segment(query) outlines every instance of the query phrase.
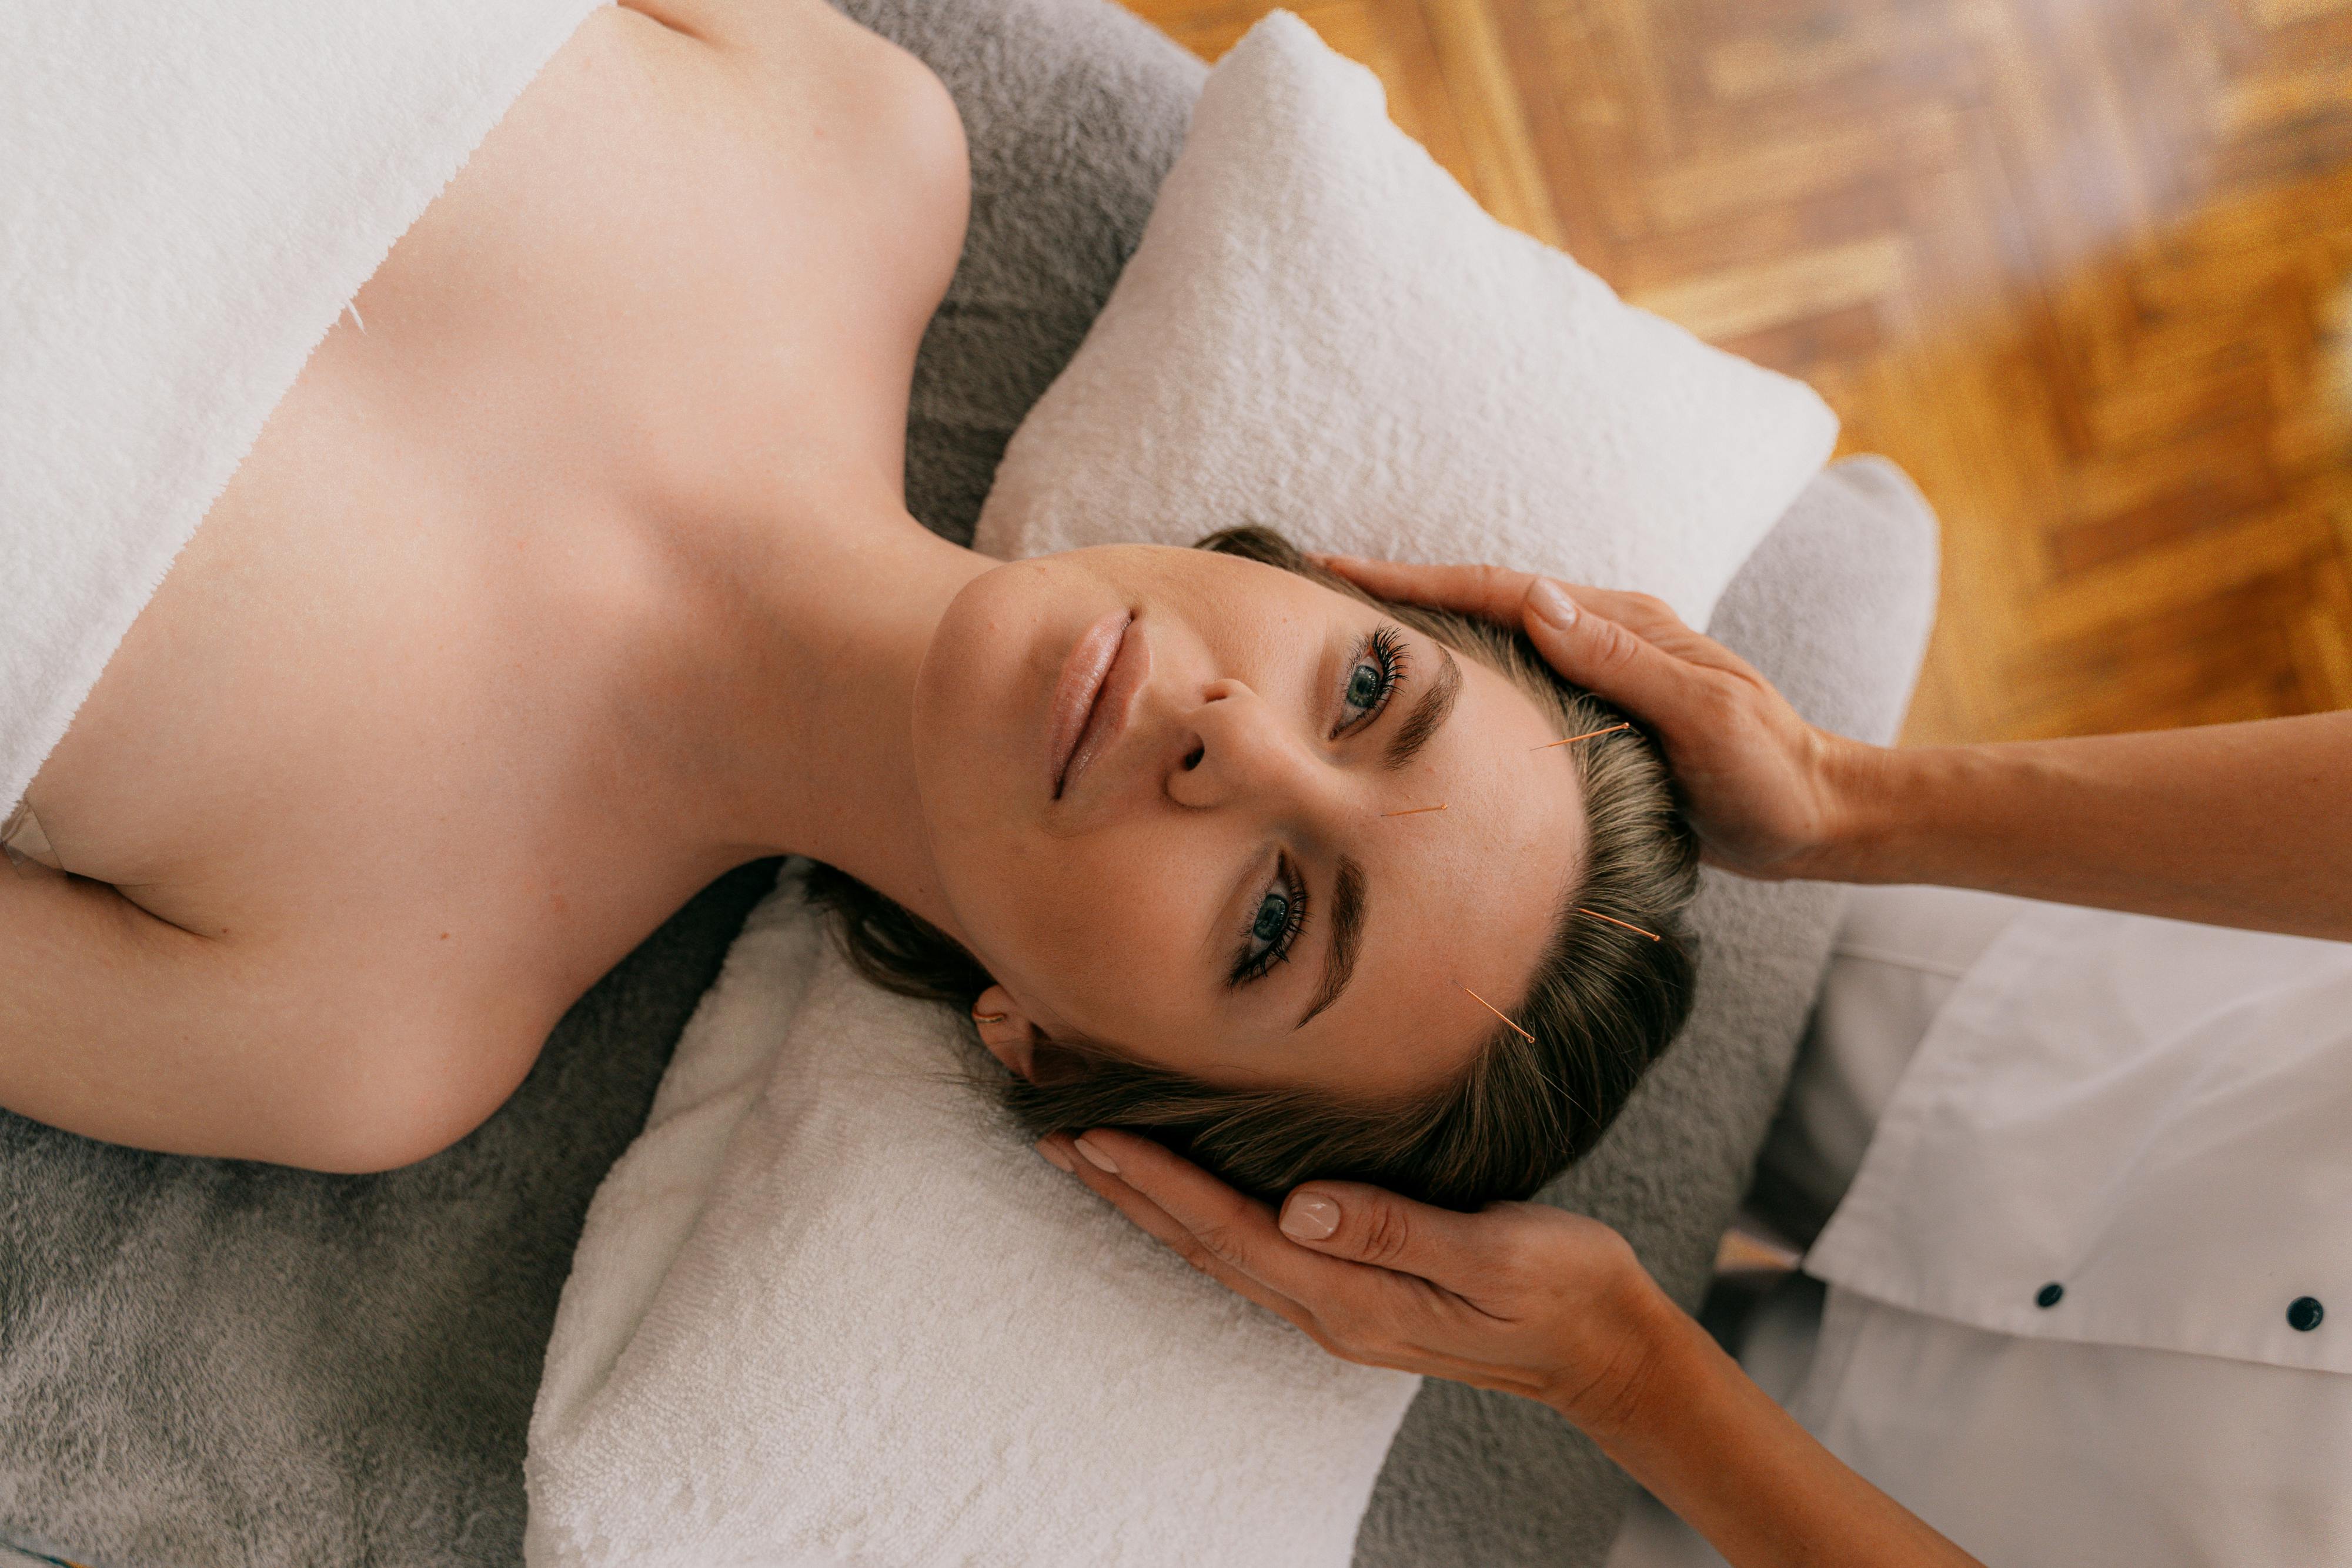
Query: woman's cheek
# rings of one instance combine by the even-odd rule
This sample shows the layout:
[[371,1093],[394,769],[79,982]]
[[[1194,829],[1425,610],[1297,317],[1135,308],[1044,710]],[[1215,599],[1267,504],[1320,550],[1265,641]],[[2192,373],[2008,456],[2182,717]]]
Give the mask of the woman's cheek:
[[1050,871],[1024,883],[1010,925],[1024,934],[1024,966],[1036,972],[1050,990],[1097,1014],[1144,988],[1173,981],[1173,953],[1197,947],[1201,932],[1180,913],[1190,905],[1181,875],[1129,848],[1059,845]]
[[1103,857],[1066,842],[1043,844],[1009,880],[1009,925],[1019,933],[1031,954],[1066,967],[1091,963],[1106,953],[1115,952],[1136,901],[1132,879],[1122,877]]

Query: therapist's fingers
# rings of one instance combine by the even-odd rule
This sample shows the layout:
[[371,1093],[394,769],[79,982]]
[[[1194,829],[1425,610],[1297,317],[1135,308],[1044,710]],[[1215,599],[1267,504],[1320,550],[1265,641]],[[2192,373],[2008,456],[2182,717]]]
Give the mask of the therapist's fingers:
[[[1124,1131],[1095,1128],[1083,1135],[1087,1148],[1074,1148],[1081,1177],[1108,1197],[1115,1186],[1130,1188],[1183,1230],[1184,1241],[1170,1243],[1198,1263],[1195,1252],[1294,1302],[1316,1274],[1332,1272],[1336,1265],[1287,1245],[1270,1206],[1241,1192],[1154,1140]],[[1088,1150],[1117,1166],[1108,1172],[1088,1156]]]
[[1568,586],[1536,575],[1479,566],[1406,566],[1322,557],[1329,568],[1373,591],[1514,621],[1559,674],[1618,705],[1645,726],[1663,749],[1679,788],[1681,803],[1709,862],[1763,878],[1834,873],[1839,843],[1857,814],[1844,780],[1867,774],[1855,758],[1869,748],[1814,728],[1754,668],[1721,644],[1685,625],[1664,601],[1643,594]]
[[1671,753],[1686,732],[1722,722],[1733,691],[1726,683],[1761,679],[1727,650],[1685,626],[1662,601],[1634,594],[1610,594],[1616,614],[1601,606],[1603,596],[1587,589],[1573,597],[1559,584],[1540,578],[1530,580],[1518,621],[1531,642],[1559,674],[1616,704],[1657,729]]
[[1708,862],[1753,876],[1811,875],[1835,846],[1848,810],[1840,795],[1841,760],[1858,747],[1808,723],[1759,672],[1718,643],[1685,627],[1661,602],[1626,594],[1639,624],[1632,626],[1573,601],[1542,579],[1529,587],[1525,630],[1539,653],[1565,677],[1610,699],[1647,725],[1662,747],[1679,790],[1679,801]]
[[1286,1199],[1277,1223],[1286,1237],[1323,1255],[1414,1276],[1442,1286],[1489,1317],[1507,1318],[1513,1310],[1507,1299],[1523,1260],[1515,1244],[1509,1205],[1496,1204],[1481,1213],[1465,1213],[1420,1203],[1369,1184],[1319,1179],[1294,1189]]
[[[1630,1249],[1604,1226],[1538,1205],[1497,1204],[1474,1215],[1437,1208],[1359,1183],[1316,1181],[1291,1193],[1278,1229],[1270,1210],[1154,1142],[1128,1133],[1098,1129],[1085,1134],[1085,1143],[1119,1168],[1112,1173],[1090,1165],[1082,1147],[1072,1150],[1082,1180],[1213,1278],[1287,1318],[1328,1353],[1357,1363],[1446,1377],[1538,1399],[1576,1381],[1570,1363],[1579,1357],[1579,1326],[1561,1322],[1564,1309],[1589,1331],[1591,1259],[1613,1254],[1630,1266]],[[1412,1270],[1424,1270],[1465,1283],[1484,1298],[1475,1301]],[[1311,1220],[1319,1201],[1338,1222],[1328,1232]]]
[[1309,560],[1344,578],[1378,598],[1455,611],[1508,623],[1517,623],[1520,603],[1535,574],[1490,565],[1403,563],[1349,556],[1308,552]]
[[1477,615],[1523,630],[1559,674],[1619,704],[1671,737],[1674,731],[1713,716],[1696,712],[1716,695],[1707,682],[1720,674],[1760,681],[1737,655],[1684,624],[1668,605],[1650,595],[1560,583],[1533,573],[1488,565],[1395,563],[1339,555],[1311,558],[1379,597]]
[[[1538,574],[1492,565],[1404,563],[1310,552],[1308,559],[1381,599],[1454,611],[1517,626],[1523,622],[1529,591],[1542,579]],[[1647,595],[1577,584],[1557,583],[1571,599],[1646,638],[1689,632],[1663,602]]]
[[[1148,1137],[1097,1128],[1084,1134],[1087,1145],[1118,1166],[1117,1173],[1102,1171],[1074,1147],[1079,1178],[1203,1272],[1293,1322],[1329,1354],[1365,1364],[1485,1383],[1484,1369],[1420,1343],[1429,1328],[1469,1310],[1440,1287],[1411,1275],[1325,1255],[1297,1245],[1277,1228],[1274,1211]],[[1438,1338],[1453,1337],[1441,1326]]]
[[[1319,1180],[1290,1193],[1280,1214],[1150,1139],[1122,1131],[1097,1129],[1084,1134],[1087,1145],[1119,1167],[1106,1173],[1073,1144],[1076,1174],[1148,1230],[1220,1279],[1235,1276],[1256,1287],[1252,1299],[1277,1298],[1335,1328],[1339,1318],[1362,1315],[1376,1299],[1383,1311],[1423,1303],[1424,1287],[1492,1286],[1509,1277],[1519,1259],[1505,1233],[1510,1218],[1426,1206],[1364,1184]],[[1317,1222],[1327,1213],[1334,1222],[1328,1229]]]
[[[1244,1209],[1255,1208],[1265,1232],[1274,1234],[1272,1211],[1145,1138],[1118,1135],[1119,1155],[1110,1155],[1122,1167],[1118,1174],[1105,1171],[1076,1149],[1070,1135],[1055,1134],[1039,1142],[1040,1153],[1051,1146],[1064,1157],[1058,1161],[1084,1184],[1118,1208],[1130,1221],[1218,1282],[1315,1333],[1313,1316],[1299,1302],[1249,1272],[1232,1254],[1234,1228],[1250,1223]],[[1168,1163],[1183,1167],[1219,1193],[1196,1192],[1178,1206],[1204,1224],[1223,1247],[1213,1246],[1126,1177],[1131,1173],[1140,1176],[1149,1160],[1149,1150],[1129,1150],[1128,1145],[1147,1145]],[[1171,1190],[1169,1171],[1156,1168],[1147,1179],[1156,1192]],[[1113,1140],[1097,1132],[1089,1135],[1090,1144],[1102,1150]],[[1176,1172],[1176,1187],[1192,1186]],[[1203,1221],[1201,1217],[1213,1213],[1218,1218]]]

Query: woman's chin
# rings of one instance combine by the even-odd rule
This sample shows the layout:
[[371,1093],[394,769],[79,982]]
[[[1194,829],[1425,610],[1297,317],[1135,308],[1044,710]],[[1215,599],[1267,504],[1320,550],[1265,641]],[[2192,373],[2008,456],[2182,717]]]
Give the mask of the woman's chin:
[[917,673],[913,707],[915,781],[938,855],[959,860],[1035,821],[1049,800],[1051,783],[1044,747],[1051,680],[1059,662],[1051,643],[1053,583],[1031,563],[1020,562],[986,571],[967,583],[944,611]]

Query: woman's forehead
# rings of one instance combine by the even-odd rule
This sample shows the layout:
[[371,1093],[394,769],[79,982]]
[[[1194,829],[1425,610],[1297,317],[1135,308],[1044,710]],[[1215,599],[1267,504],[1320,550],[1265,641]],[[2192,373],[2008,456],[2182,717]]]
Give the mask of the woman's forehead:
[[1497,1022],[1475,997],[1508,1010],[1521,1000],[1583,863],[1586,830],[1575,762],[1555,746],[1557,723],[1505,676],[1457,653],[1464,681],[1452,717],[1393,783],[1406,815],[1373,818],[1346,851],[1362,870],[1364,912],[1357,972],[1347,992],[1307,1028],[1327,1025],[1333,1056],[1387,1089],[1424,1083],[1491,1034]]

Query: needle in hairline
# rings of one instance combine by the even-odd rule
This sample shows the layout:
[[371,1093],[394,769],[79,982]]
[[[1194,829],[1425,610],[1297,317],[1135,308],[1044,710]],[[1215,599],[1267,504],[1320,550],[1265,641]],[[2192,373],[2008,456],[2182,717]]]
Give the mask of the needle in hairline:
[[1509,1027],[1531,1043],[1535,1043],[1535,1037],[1515,1020],[1471,988],[1456,980],[1454,984],[1487,1010],[1493,1013]]
[[1547,749],[1633,727],[1630,721],[1537,746],[1528,749]]
[[1633,925],[1581,906],[1577,906],[1577,913],[1583,914],[1619,926],[1647,937],[1654,942],[1663,940],[1658,935]]

